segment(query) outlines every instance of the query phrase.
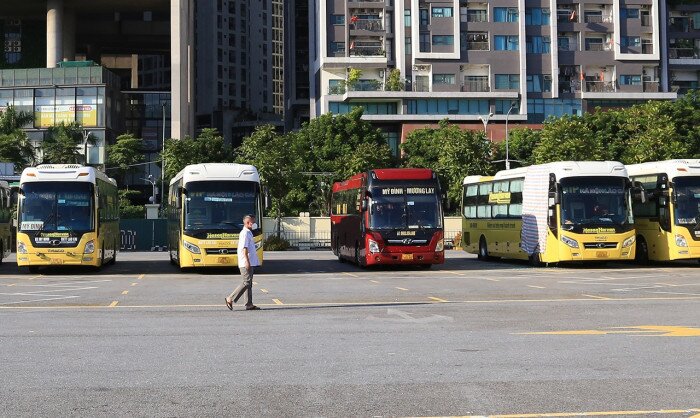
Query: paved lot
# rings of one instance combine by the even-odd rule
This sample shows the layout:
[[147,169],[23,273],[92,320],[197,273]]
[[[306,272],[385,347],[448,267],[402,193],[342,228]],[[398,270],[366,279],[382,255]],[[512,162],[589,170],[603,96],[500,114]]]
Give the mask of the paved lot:
[[4,415],[74,415],[209,416],[217,414],[248,416],[427,416],[446,415],[579,416],[583,412],[614,416],[699,416],[700,408],[700,265],[694,263],[639,268],[623,264],[536,269],[517,262],[480,262],[470,255],[450,251],[445,265],[431,269],[362,269],[336,261],[329,252],[267,253],[265,266],[256,276],[255,301],[264,311],[226,310],[222,299],[239,281],[230,271],[181,273],[168,264],[166,253],[121,253],[117,264],[98,273],[79,270],[44,271],[37,275],[21,272],[9,262],[0,267],[0,391]]

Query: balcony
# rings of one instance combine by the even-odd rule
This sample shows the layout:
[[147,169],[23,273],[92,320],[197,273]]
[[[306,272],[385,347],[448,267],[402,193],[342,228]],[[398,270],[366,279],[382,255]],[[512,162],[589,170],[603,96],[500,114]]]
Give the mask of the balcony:
[[697,27],[692,20],[688,17],[670,17],[669,22],[668,30],[671,32],[681,32],[685,33],[694,32],[700,32],[700,27]]
[[579,23],[579,18],[578,14],[572,9],[568,10],[566,9],[559,9],[557,12],[557,23]]
[[487,11],[485,10],[468,10],[467,13],[467,20],[465,20],[469,23],[479,23],[488,22],[488,18]]
[[585,84],[586,88],[586,92],[607,93],[615,92],[616,90],[615,83],[612,81],[586,81]]
[[460,92],[490,92],[490,87],[488,77],[483,77],[483,79],[477,80],[472,80],[466,81],[461,85]]
[[353,30],[372,31],[376,32],[380,31],[384,31],[384,27],[382,19],[358,19],[350,23],[350,29]]
[[467,50],[471,50],[488,51],[489,49],[489,42],[487,41],[467,41]]
[[384,48],[380,45],[362,45],[359,44],[355,45],[351,45],[350,50],[350,57],[385,57],[386,54]]
[[644,81],[643,84],[643,92],[659,92],[659,82],[657,81]]
[[559,84],[559,94],[574,94],[581,91],[581,82],[577,80],[567,79],[561,79],[560,77]]
[[579,49],[578,43],[578,39],[569,37],[558,37],[558,50],[563,52],[572,51],[578,51]]
[[608,23],[612,23],[612,17],[595,14],[586,14],[585,17],[585,23],[598,24]]
[[699,57],[698,50],[694,48],[680,48],[670,47],[668,53],[669,51],[669,59],[696,59]]
[[641,26],[643,27],[647,27],[651,26],[651,19],[649,15],[647,14],[645,15],[641,15]]
[[359,80],[350,86],[349,85],[348,91],[382,91],[382,83],[377,80]]

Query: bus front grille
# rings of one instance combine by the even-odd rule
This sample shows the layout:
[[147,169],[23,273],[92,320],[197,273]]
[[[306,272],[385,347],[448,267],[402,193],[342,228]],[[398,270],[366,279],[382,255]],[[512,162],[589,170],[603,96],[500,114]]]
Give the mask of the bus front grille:
[[617,248],[618,243],[610,242],[595,242],[591,243],[584,243],[584,248],[589,249],[613,249]]
[[204,252],[208,255],[236,255],[237,253],[237,248],[206,248]]
[[387,240],[388,245],[394,245],[398,246],[403,245],[410,245],[415,246],[422,245],[426,245],[428,241],[424,239],[417,240],[408,238],[410,239],[401,239]]

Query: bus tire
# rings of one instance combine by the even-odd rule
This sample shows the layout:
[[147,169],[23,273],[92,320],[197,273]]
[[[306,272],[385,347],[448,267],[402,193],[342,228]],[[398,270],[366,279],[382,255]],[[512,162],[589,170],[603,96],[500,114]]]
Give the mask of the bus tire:
[[2,265],[4,260],[4,242],[0,241],[0,265]]
[[540,257],[539,253],[534,253],[529,256],[528,261],[529,259],[529,264],[533,267],[542,267],[544,264],[540,261]]
[[486,261],[490,259],[488,252],[487,244],[486,240],[484,236],[481,236],[479,243],[478,254],[477,258],[482,261]]
[[640,265],[649,265],[649,260],[648,245],[645,240],[642,236],[638,236],[637,239],[636,245],[635,262]]
[[112,257],[108,263],[109,265],[113,265],[116,263],[116,259],[118,247],[116,241],[113,249],[113,253]]
[[335,253],[340,263],[344,263],[345,261],[340,250],[339,243],[339,239],[337,238],[336,237]]
[[356,243],[355,248],[355,263],[356,263],[358,267],[362,268],[363,266],[360,259],[359,244]]

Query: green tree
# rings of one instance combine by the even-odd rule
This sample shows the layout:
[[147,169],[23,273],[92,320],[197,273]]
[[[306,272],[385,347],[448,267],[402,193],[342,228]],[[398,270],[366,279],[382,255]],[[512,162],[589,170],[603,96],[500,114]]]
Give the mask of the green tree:
[[700,158],[700,92],[696,90],[691,90],[677,100],[658,102],[662,113],[669,116],[674,123],[677,137],[678,138],[689,145],[688,156],[695,158]]
[[361,69],[355,68],[350,68],[348,72],[347,78],[345,82],[346,87],[347,86],[348,90],[354,90],[355,87],[359,81],[363,73]]
[[[533,153],[535,149],[539,144],[540,140],[540,131],[527,128],[517,129],[509,130],[508,141],[508,156],[509,160],[517,160],[518,166],[528,166],[534,163]],[[495,144],[495,156],[494,160],[505,160],[506,152],[506,142],[502,141]]]
[[166,139],[164,156],[165,168],[165,176],[167,181],[173,177],[186,166],[192,164],[215,162],[232,162],[233,158],[233,152],[230,146],[225,145],[223,137],[219,135],[216,129],[207,128],[203,130],[199,136],[195,139],[188,137],[181,139]]
[[107,165],[113,168],[119,184],[125,184],[126,177],[130,174],[139,171],[137,164],[145,162],[144,143],[143,139],[137,138],[130,134],[124,134],[117,137],[115,144],[108,146]]
[[145,206],[141,205],[133,205],[131,200],[139,194],[139,191],[124,189],[118,190],[119,196],[119,201],[120,219],[141,219],[145,217]]
[[556,161],[565,161],[572,160],[576,161],[585,160],[599,161],[607,159],[609,155],[609,149],[594,134],[590,127],[584,121],[582,117],[566,115],[558,119],[546,121],[540,134],[540,143],[533,152],[534,162],[538,164]]
[[[76,122],[67,124],[63,123],[48,128],[46,135],[42,144],[43,157],[42,163],[67,164],[77,164],[84,163],[86,157],[80,152],[79,147],[83,146],[85,140],[81,126]],[[94,138],[88,137],[88,143],[94,142]]]
[[445,119],[440,122],[437,128],[422,128],[410,133],[402,147],[405,154],[404,165],[408,167],[418,167],[431,168],[438,174],[443,188],[447,190],[448,197],[453,208],[457,208],[461,200],[463,179],[468,175],[475,174],[488,174],[494,170],[490,162],[492,147],[491,142],[485,138],[482,131],[464,130]]
[[397,68],[395,68],[390,71],[386,81],[385,90],[388,91],[403,91],[405,88],[405,80],[401,76],[401,71]]
[[0,161],[14,163],[15,170],[20,171],[27,166],[35,164],[36,160],[36,153],[26,133],[21,128],[29,124],[33,120],[33,116],[29,113],[25,112],[17,112],[13,106],[9,106],[4,112],[0,112]]
[[645,162],[687,157],[690,148],[689,144],[677,136],[675,123],[671,116],[665,112],[666,108],[660,102],[650,102],[646,104],[626,109],[626,115],[623,129],[627,135],[626,145],[623,149],[620,160],[626,164],[631,164]]

